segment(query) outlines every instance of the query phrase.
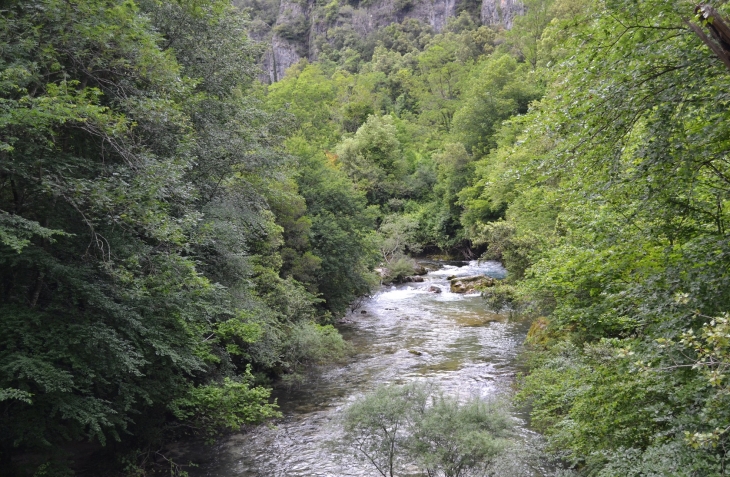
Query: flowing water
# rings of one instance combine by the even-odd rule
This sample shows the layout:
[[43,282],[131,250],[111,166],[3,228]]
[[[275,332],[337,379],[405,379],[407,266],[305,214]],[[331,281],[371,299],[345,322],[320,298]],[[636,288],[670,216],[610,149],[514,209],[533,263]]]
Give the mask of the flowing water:
[[[436,383],[445,393],[465,398],[473,396],[489,397],[508,391],[518,368],[517,357],[529,325],[486,310],[484,302],[478,294],[467,295],[450,293],[447,277],[481,274],[503,279],[505,272],[498,262],[489,262],[447,265],[426,262],[426,266],[434,269],[424,276],[424,282],[385,287],[346,320],[351,322],[340,327],[341,333],[353,345],[356,352],[349,364],[320,370],[298,390],[276,392],[284,417],[274,428],[261,427],[252,432],[230,436],[218,445],[199,449],[188,457],[198,462],[200,466],[189,471],[191,477],[310,477],[315,476],[362,477],[375,475],[374,469],[353,459],[337,460],[322,444],[332,438],[334,418],[341,409],[354,399],[382,384],[425,380]],[[442,293],[429,292],[431,285],[440,288]]]

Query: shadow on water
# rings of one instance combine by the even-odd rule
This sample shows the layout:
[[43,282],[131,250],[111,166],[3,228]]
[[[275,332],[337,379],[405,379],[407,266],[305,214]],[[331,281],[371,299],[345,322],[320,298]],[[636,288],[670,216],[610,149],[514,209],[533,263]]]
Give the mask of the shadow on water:
[[[447,277],[482,274],[502,279],[506,273],[498,262],[437,263],[427,261],[426,266],[435,269],[426,274],[424,282],[386,287],[364,304],[365,314],[358,312],[347,317],[351,323],[339,329],[357,352],[347,365],[318,369],[300,389],[274,391],[285,417],[272,428],[263,426],[247,434],[234,434],[215,446],[192,449],[185,459],[199,462],[199,467],[189,470],[191,477],[253,477],[265,476],[310,477],[315,476],[360,477],[373,475],[372,468],[353,460],[338,461],[321,444],[333,436],[333,420],[341,409],[359,396],[382,384],[426,380],[436,383],[445,393],[464,398],[473,396],[490,397],[508,392],[519,369],[518,355],[530,324],[487,311],[480,296],[450,293]],[[428,292],[430,286],[440,287],[441,293]]]

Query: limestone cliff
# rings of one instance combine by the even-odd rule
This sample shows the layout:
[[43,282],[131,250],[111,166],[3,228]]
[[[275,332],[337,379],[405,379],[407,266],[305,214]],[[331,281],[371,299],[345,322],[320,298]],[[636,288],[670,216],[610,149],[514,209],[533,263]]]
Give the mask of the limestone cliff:
[[514,17],[523,13],[524,8],[520,0],[362,0],[354,3],[334,0],[323,6],[322,0],[237,0],[238,5],[249,9],[254,19],[251,36],[269,46],[262,60],[265,81],[274,82],[281,78],[289,67],[304,58],[311,60],[317,59],[323,44],[328,43],[335,48],[340,48],[354,37],[358,37],[364,41],[380,29],[393,23],[414,19],[438,32],[444,28],[448,19],[455,16],[461,11],[470,10],[481,24],[511,28]]
[[519,0],[482,0],[481,11],[481,16],[482,24],[489,25],[496,25],[501,24],[507,29],[511,28],[514,17],[524,13],[524,8],[522,4]]

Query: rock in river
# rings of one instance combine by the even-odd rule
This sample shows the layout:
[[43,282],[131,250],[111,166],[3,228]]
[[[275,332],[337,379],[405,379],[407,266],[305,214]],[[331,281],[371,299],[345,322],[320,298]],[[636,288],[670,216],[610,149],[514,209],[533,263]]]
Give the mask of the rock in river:
[[483,288],[494,286],[496,280],[493,278],[480,275],[464,277],[455,278],[450,280],[450,290],[454,293],[465,293]]
[[428,269],[426,269],[423,265],[419,264],[416,264],[415,268],[414,266],[414,274],[417,275],[425,275],[428,273]]

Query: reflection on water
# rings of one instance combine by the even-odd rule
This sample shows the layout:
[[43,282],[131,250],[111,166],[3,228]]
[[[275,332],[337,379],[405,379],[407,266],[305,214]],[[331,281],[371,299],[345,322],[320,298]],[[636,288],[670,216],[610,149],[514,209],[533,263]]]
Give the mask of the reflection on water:
[[[506,271],[496,262],[470,262],[462,265],[450,264],[428,273],[423,282],[385,288],[362,306],[366,313],[357,312],[347,318],[354,323],[341,327],[341,333],[355,346],[356,354],[349,364],[320,370],[300,389],[289,392],[279,391],[275,393],[285,417],[272,428],[262,427],[250,433],[230,436],[217,446],[197,448],[187,456],[201,465],[190,470],[191,477],[264,477],[310,477],[314,476],[361,477],[374,475],[372,469],[361,463],[347,458],[339,462],[322,444],[334,435],[333,419],[344,405],[381,384],[425,380],[437,383],[446,393],[465,398],[472,396],[488,397],[508,390],[517,367],[516,359],[528,325],[485,310],[484,301],[477,295],[458,295],[450,292],[447,277],[483,274],[503,279]],[[443,293],[428,292],[430,286],[440,287]]]

